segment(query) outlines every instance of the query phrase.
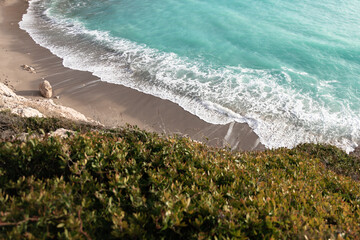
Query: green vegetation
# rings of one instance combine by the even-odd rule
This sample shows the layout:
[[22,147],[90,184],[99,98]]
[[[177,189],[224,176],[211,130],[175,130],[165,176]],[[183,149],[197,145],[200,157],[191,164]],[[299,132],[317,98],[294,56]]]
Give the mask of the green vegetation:
[[[225,149],[216,149],[178,137],[166,138],[131,127],[115,130],[80,131],[76,123],[73,127],[81,132],[67,138],[50,137],[46,134],[23,142],[17,140],[0,142],[0,239],[29,239],[62,238],[79,239],[237,239],[338,239],[356,239],[360,232],[360,207],[359,158],[350,156],[334,147],[306,144],[291,150],[282,149],[248,153],[233,153]],[[53,125],[52,120],[36,119],[23,119],[25,128],[34,132],[29,122],[36,122],[36,128]],[[58,120],[55,127],[63,127],[62,121]]]

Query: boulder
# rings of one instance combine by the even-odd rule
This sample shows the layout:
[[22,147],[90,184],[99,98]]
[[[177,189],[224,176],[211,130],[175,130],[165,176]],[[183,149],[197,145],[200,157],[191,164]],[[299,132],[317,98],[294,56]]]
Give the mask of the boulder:
[[36,73],[35,68],[31,66],[27,65],[22,65],[21,67],[25,70],[32,73]]
[[39,88],[41,95],[46,98],[51,98],[53,93],[52,92],[52,88],[50,84],[47,80],[44,80],[41,84],[40,82]]

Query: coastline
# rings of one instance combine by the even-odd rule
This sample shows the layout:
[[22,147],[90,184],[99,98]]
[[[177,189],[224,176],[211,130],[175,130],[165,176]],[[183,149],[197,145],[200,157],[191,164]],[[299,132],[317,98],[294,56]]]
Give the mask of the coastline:
[[[153,131],[167,135],[176,134],[188,136],[194,140],[200,141],[212,146],[222,147],[226,146],[239,151],[262,150],[266,148],[260,143],[259,138],[246,123],[232,123],[225,125],[215,125],[206,122],[186,111],[176,104],[120,85],[103,82],[90,73],[70,69],[63,66],[61,59],[54,55],[48,50],[35,43],[27,33],[19,28],[18,23],[27,9],[28,3],[22,0],[11,1],[7,0],[2,0],[0,8],[0,32],[1,36],[0,43],[0,53],[1,57],[0,70],[0,81],[12,87],[18,95],[30,98],[40,98],[38,91],[38,85],[44,78],[52,84],[55,96],[59,96],[59,99],[52,99],[55,103],[72,108],[82,113],[86,116],[100,122],[105,125],[114,127],[123,126],[128,123],[149,131]],[[37,70],[34,74],[24,71],[20,66],[24,64],[32,66]]]

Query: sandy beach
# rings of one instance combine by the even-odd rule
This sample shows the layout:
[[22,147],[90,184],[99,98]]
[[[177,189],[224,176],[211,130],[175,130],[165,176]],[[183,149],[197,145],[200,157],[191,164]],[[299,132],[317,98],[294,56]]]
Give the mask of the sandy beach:
[[[40,98],[38,87],[39,83],[45,79],[52,84],[54,91],[54,96],[59,96],[59,99],[53,99],[55,103],[75,109],[83,114],[108,126],[123,126],[127,123],[149,131],[153,131],[163,134],[178,134],[190,137],[195,140],[204,142],[212,146],[222,147],[227,146],[237,150],[261,150],[265,149],[254,132],[246,123],[230,123],[226,125],[215,125],[206,122],[186,111],[176,104],[123,86],[104,82],[90,73],[70,69],[63,66],[61,59],[54,55],[48,50],[36,44],[26,32],[20,29],[18,24],[27,8],[28,4],[25,0],[2,0],[0,6],[0,81],[8,85],[19,95],[30,98]],[[31,73],[21,68],[25,64],[35,67],[36,73]]]

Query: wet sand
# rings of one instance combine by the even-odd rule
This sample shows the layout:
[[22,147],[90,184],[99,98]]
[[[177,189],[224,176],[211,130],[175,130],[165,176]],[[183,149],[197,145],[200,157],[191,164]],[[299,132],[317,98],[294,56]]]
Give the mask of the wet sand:
[[[124,126],[125,124],[136,125],[142,129],[168,135],[175,134],[188,136],[195,140],[204,142],[211,146],[230,147],[235,150],[247,151],[254,150],[264,150],[265,148],[260,142],[258,137],[246,123],[230,123],[226,125],[217,125],[208,123],[186,111],[177,104],[138,91],[124,86],[104,82],[90,73],[67,68],[62,65],[62,60],[46,49],[36,44],[26,32],[20,29],[18,23],[26,11],[28,4],[25,0],[0,0],[0,82],[4,82],[13,88],[17,94],[31,98],[40,98],[38,87],[39,83],[45,79],[52,84],[54,91],[54,96],[59,96],[54,102],[74,109],[95,120],[112,127]],[[30,73],[21,68],[25,64],[35,67],[36,73]]]

